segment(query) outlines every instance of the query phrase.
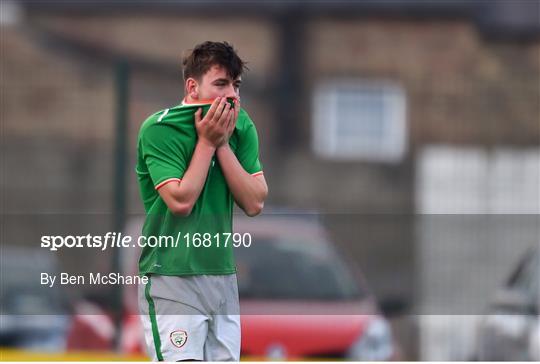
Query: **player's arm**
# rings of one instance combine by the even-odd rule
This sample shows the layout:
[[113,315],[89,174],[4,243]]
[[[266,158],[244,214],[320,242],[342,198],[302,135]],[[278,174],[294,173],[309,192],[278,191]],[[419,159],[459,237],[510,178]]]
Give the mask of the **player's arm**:
[[[247,172],[229,146],[228,140],[234,131],[240,110],[240,103],[238,99],[235,99],[234,113],[228,127],[226,136],[227,142],[223,144],[217,149],[216,154],[228,186],[238,206],[249,216],[256,216],[262,211],[268,192],[268,188],[264,177],[261,172],[254,175]],[[254,144],[253,150],[258,150],[258,145]]]
[[263,174],[259,174],[254,176],[246,172],[227,143],[217,149],[217,156],[226,181],[236,202],[243,211],[249,216],[256,216],[261,212],[264,206],[264,202],[268,193],[268,188]]
[[215,147],[207,144],[199,140],[196,146],[188,168],[185,173],[181,181],[172,181],[161,186],[158,190],[159,194],[171,212],[176,215],[185,216],[189,216],[201,192],[205,182],[211,160],[215,152]]
[[230,105],[226,102],[226,98],[221,99],[217,98],[212,105],[205,117],[201,119],[202,108],[195,113],[195,124],[199,138],[189,165],[181,181],[174,181],[165,184],[158,189],[159,194],[172,213],[183,216],[188,216],[191,212],[204,186],[207,176],[210,164],[217,147],[222,144],[227,131],[228,124],[231,118]]

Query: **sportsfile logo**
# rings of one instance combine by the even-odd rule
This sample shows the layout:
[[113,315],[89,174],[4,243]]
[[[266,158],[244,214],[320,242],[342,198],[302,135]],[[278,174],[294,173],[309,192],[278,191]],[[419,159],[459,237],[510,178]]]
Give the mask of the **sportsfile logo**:
[[109,248],[125,248],[138,247],[143,248],[147,247],[152,248],[159,247],[212,248],[227,248],[231,246],[236,248],[241,247],[249,248],[252,243],[252,237],[250,233],[218,233],[214,234],[206,233],[186,233],[178,232],[176,236],[168,235],[153,236],[153,235],[146,236],[142,235],[134,237],[118,232],[108,232],[104,235],[69,235],[65,236],[55,235],[45,235],[41,236],[41,247],[53,251],[57,251],[62,248],[95,248],[103,251]]

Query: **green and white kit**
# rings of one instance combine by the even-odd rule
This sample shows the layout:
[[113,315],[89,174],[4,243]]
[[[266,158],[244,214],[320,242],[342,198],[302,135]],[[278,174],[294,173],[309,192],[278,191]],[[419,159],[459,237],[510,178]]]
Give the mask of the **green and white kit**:
[[139,286],[139,299],[141,314],[141,319],[149,356],[155,361],[199,360],[204,361],[239,361],[241,333],[237,281],[235,273],[228,275],[200,275],[185,277],[179,277],[156,275],[150,276],[148,284]]
[[[141,126],[138,143],[137,173],[140,191],[147,217],[142,232],[144,236],[174,236],[189,234],[209,234],[213,237],[217,234],[232,233],[233,197],[227,185],[220,166],[215,156],[212,160],[204,187],[190,215],[186,217],[172,215],[156,190],[171,181],[180,181],[188,167],[197,141],[197,135],[194,123],[194,113],[199,107],[203,107],[203,113],[208,110],[210,104],[182,104],[176,107],[160,111],[149,117]],[[215,241],[210,247],[187,247],[185,243],[175,247],[144,247],[139,262],[139,274],[150,273],[168,275],[222,274],[236,273],[232,245],[216,247]],[[247,172],[253,175],[263,173],[259,157],[257,132],[253,123],[246,112],[241,108],[235,130],[230,138],[229,145],[240,163]]]
[[[139,303],[145,336],[150,356],[157,360],[175,361],[185,359],[210,360],[239,360],[240,344],[240,328],[238,297],[233,250],[233,244],[223,245],[223,236],[232,233],[232,218],[234,201],[216,156],[213,157],[203,189],[189,216],[173,215],[157,191],[167,183],[181,181],[189,165],[198,139],[193,114],[201,107],[204,115],[212,103],[188,104],[183,103],[178,106],[160,111],[150,116],[141,126],[138,139],[136,173],[146,216],[142,234],[147,237],[172,236],[211,236],[210,244],[200,245],[182,243],[177,245],[144,246],[139,260],[139,274],[150,276],[150,283],[139,286]],[[262,174],[262,167],[259,158],[258,138],[255,126],[245,110],[241,109],[229,145],[245,171],[254,176]],[[217,244],[216,237],[222,237],[221,244]]]

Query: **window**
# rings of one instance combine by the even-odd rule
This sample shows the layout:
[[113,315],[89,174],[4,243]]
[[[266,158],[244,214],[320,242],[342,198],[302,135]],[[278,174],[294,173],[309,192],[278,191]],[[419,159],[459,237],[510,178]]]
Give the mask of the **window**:
[[321,83],[315,90],[313,110],[313,126],[312,141],[314,150],[317,155],[324,158],[337,159],[369,160],[387,162],[399,161],[403,157],[406,146],[406,117],[405,94],[400,86],[387,82],[378,82],[357,80],[355,81],[337,81]]
[[507,215],[512,214],[533,216],[540,213],[540,148],[516,148],[500,147],[489,150],[478,147],[457,147],[441,145],[424,146],[418,154],[418,164],[416,180],[416,205],[420,214],[494,214]]

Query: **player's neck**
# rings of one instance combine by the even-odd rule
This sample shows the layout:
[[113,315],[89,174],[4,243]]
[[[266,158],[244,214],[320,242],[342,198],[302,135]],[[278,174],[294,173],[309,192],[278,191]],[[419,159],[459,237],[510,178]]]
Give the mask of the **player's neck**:
[[210,104],[214,101],[211,99],[195,99],[188,95],[189,96],[185,96],[182,102],[182,104],[189,105],[206,104]]

